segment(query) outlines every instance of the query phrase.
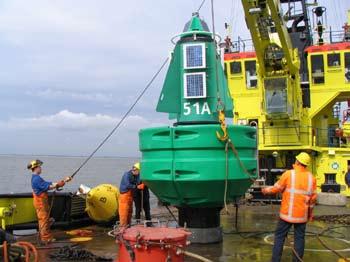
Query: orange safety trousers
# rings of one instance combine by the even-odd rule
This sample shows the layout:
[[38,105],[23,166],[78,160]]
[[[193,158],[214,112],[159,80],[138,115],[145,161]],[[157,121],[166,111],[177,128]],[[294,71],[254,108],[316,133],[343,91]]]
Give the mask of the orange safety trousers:
[[133,195],[132,190],[130,190],[128,191],[120,194],[119,197],[119,220],[120,226],[127,226],[131,223],[133,203]]
[[52,240],[53,237],[50,231],[50,212],[48,200],[48,193],[44,192],[37,196],[34,192],[33,195],[33,204],[36,211],[38,220],[39,230],[40,239],[45,242],[48,241]]

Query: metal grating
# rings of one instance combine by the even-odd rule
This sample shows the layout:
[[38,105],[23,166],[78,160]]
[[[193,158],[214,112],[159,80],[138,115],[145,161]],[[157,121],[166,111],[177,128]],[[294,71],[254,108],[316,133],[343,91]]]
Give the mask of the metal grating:
[[205,73],[187,73],[189,74],[185,74],[185,80],[184,78],[185,86],[184,84],[185,90],[184,91],[185,98],[201,98],[206,97],[206,88],[205,77]]
[[78,196],[72,196],[71,199],[71,208],[70,213],[71,217],[74,216],[80,216],[85,213],[86,205],[86,200]]

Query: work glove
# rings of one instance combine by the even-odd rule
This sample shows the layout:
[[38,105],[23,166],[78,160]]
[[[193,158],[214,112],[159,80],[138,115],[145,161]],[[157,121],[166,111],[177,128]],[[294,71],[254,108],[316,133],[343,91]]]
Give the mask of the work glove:
[[138,185],[137,184],[137,188],[140,190],[144,190],[145,186],[146,185],[142,183]]
[[57,181],[56,186],[58,188],[63,187],[65,184],[65,182],[66,181],[62,180],[58,182]]
[[66,183],[71,181],[72,179],[72,177],[70,176],[68,176],[64,178],[64,182],[66,182]]
[[269,192],[267,187],[265,187],[261,189],[262,194],[266,195],[266,194],[270,193]]

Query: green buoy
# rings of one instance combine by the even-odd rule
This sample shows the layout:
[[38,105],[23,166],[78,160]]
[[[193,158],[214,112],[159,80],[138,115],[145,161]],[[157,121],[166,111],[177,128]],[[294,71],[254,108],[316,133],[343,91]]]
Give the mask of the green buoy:
[[[150,128],[139,130],[141,157],[142,178],[156,196],[163,202],[178,207],[180,226],[186,224],[195,233],[192,237],[193,242],[207,243],[220,241],[222,237],[220,226],[220,211],[224,205],[224,201],[234,201],[243,195],[252,183],[252,178],[257,176],[257,152],[256,129],[248,126],[228,125],[227,129],[228,139],[219,140],[216,134],[222,132],[219,120],[220,111],[228,117],[233,117],[233,103],[228,90],[227,83],[213,36],[205,22],[199,18],[198,13],[194,13],[190,22],[186,24],[184,31],[179,37],[173,52],[168,70],[157,106],[157,111],[169,113],[169,119],[176,119],[176,123],[172,126]],[[227,142],[232,142],[236,152],[232,150],[224,151],[228,146]]]

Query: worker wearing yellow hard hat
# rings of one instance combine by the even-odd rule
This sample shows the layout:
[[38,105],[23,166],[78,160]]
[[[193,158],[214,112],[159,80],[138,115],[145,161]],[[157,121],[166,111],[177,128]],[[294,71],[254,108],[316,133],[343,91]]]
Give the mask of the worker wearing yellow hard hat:
[[119,187],[120,192],[119,201],[119,221],[120,227],[125,227],[130,225],[132,216],[133,198],[133,190],[137,188],[143,189],[144,184],[140,183],[140,173],[141,167],[139,161],[133,165],[131,170],[125,172],[120,183],[120,189]]
[[[142,182],[142,176],[140,173],[139,178],[140,176],[140,181],[138,186],[134,189],[133,190],[133,199],[135,206],[135,217],[133,217],[137,220],[141,220],[141,212],[144,211],[144,215],[145,215],[144,219],[147,221],[151,221],[150,205],[150,200],[149,202],[150,195],[148,187]],[[135,163],[134,167],[139,167],[139,163]],[[146,224],[147,226],[151,225],[151,222],[147,222]]]
[[304,254],[305,236],[306,222],[312,220],[312,210],[316,202],[317,195],[316,192],[316,181],[314,177],[307,168],[310,164],[311,160],[310,156],[305,152],[301,152],[296,156],[296,160],[292,170],[289,170],[283,173],[280,179],[272,186],[261,189],[263,194],[271,194],[282,193],[282,200],[280,210],[280,218],[275,232],[274,245],[272,255],[272,261],[280,261],[283,249],[284,242],[289,230],[293,225],[294,229],[294,247],[297,254],[301,259]]
[[309,166],[311,160],[310,156],[306,153],[304,152],[302,152],[296,156],[296,160],[300,163],[305,166]]
[[48,198],[48,191],[54,189],[59,188],[64,186],[66,182],[70,181],[71,179],[69,176],[64,179],[57,182],[50,182],[46,181],[40,176],[42,172],[42,168],[43,162],[37,159],[38,160],[33,160],[27,165],[27,169],[31,170],[32,172],[31,184],[33,192],[33,204],[37,214],[40,240],[44,243],[48,243],[54,240],[50,230],[50,210]]

